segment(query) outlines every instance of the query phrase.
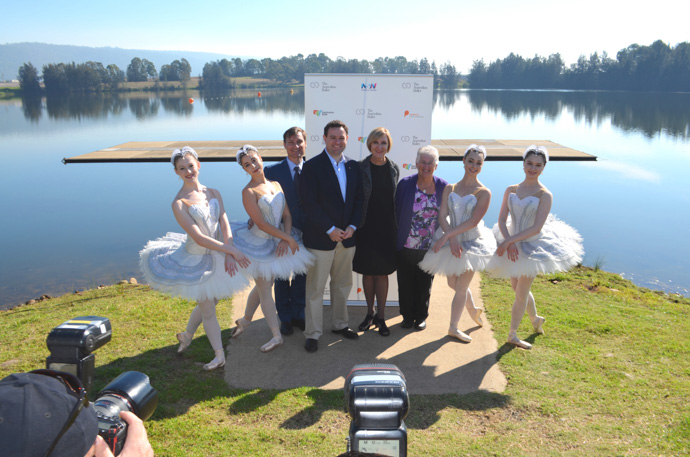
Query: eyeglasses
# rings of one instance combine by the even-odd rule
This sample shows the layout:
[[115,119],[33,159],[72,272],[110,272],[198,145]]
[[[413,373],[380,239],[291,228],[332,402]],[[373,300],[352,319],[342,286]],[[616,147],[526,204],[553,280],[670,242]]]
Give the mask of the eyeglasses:
[[59,380],[65,384],[68,388],[78,396],[78,400],[71,412],[67,420],[58,434],[51,444],[44,456],[48,457],[54,449],[60,440],[76,420],[83,408],[89,404],[86,391],[77,377],[71,374],[47,369],[32,370],[30,373],[48,376]]

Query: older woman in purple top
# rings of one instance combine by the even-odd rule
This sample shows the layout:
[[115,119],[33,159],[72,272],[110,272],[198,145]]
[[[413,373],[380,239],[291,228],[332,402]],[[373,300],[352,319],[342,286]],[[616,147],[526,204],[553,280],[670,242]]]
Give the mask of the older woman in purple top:
[[398,184],[396,195],[396,212],[398,229],[397,238],[397,276],[399,293],[400,312],[404,318],[401,327],[422,330],[426,328],[430,293],[433,277],[419,268],[419,263],[433,243],[433,236],[438,224],[438,214],[444,188],[448,183],[444,180],[434,176],[439,160],[438,150],[432,146],[428,145],[420,148],[417,153],[416,166],[418,173],[403,179]]

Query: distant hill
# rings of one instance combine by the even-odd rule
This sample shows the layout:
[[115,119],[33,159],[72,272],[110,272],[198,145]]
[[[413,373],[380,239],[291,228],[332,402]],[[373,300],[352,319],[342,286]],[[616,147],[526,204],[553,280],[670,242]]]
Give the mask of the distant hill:
[[59,45],[40,43],[12,43],[0,45],[0,81],[17,79],[18,68],[25,63],[31,62],[41,74],[43,65],[53,63],[81,63],[89,61],[100,62],[105,66],[115,63],[121,70],[126,71],[128,65],[134,57],[144,58],[154,63],[159,72],[161,66],[183,58],[187,59],[192,68],[192,76],[199,76],[205,64],[209,62],[225,58],[229,59],[239,57],[244,60],[250,57],[242,56],[235,56],[211,53],[180,51],[162,51],[126,49],[107,47],[96,48],[83,46]]

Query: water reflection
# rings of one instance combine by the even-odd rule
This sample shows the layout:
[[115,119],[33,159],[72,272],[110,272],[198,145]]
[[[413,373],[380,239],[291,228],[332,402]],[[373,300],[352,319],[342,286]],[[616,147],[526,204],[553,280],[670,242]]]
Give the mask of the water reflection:
[[[533,118],[541,115],[549,121],[556,121],[565,109],[570,112],[576,121],[597,125],[609,120],[616,127],[625,132],[640,132],[649,139],[663,133],[684,140],[690,138],[690,94],[606,92],[468,90],[464,91],[434,91],[434,106],[447,111],[463,98],[468,100],[474,113],[485,111],[500,115],[509,120],[514,120],[526,115]],[[228,113],[277,112],[300,115],[304,112],[304,98],[303,89],[295,89],[292,94],[288,89],[264,89],[260,98],[255,90],[237,90],[218,92],[179,91],[159,94],[150,92],[107,94],[91,94],[45,97],[46,111],[50,119],[68,119],[99,118],[109,115],[118,115],[127,107],[138,120],[145,120],[158,116],[160,109],[184,117],[193,116],[194,104],[189,102],[190,97],[205,104],[208,111]],[[42,99],[34,97],[22,98],[22,108],[25,117],[35,123],[40,120],[43,111]]]
[[281,89],[261,90],[261,97],[258,96],[258,91],[240,90],[232,91],[212,92],[206,91],[201,93],[205,104],[207,108],[210,112],[230,112],[242,114],[246,112],[269,111],[267,112],[279,111],[288,114],[304,115],[304,94],[303,89],[293,90],[293,94],[289,90]]
[[[486,109],[490,112],[500,114],[509,119],[515,119],[526,114],[532,117],[543,116],[550,121],[556,121],[564,109],[572,112],[576,121],[584,121],[590,125],[600,125],[605,119],[609,119],[613,125],[626,132],[640,132],[650,139],[662,133],[683,139],[690,139],[690,94],[666,93],[591,92],[471,90],[456,93],[466,93],[472,108],[476,113]],[[458,98],[442,99],[447,103]]]

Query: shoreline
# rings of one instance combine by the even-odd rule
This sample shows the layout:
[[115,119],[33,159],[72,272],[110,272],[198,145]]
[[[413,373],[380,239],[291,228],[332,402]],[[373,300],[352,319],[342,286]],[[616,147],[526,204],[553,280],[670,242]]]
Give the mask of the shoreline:
[[[133,276],[128,279],[122,279],[110,284],[100,284],[96,287],[77,289],[71,292],[52,292],[44,293],[38,296],[19,303],[13,304],[9,303],[5,304],[0,304],[0,312],[11,310],[19,307],[36,304],[47,300],[59,298],[66,295],[73,294],[79,295],[92,290],[97,290],[116,285],[123,285],[127,284],[136,285],[140,284],[138,280]],[[627,282],[632,286],[641,290],[670,297],[677,297],[690,299],[690,294],[686,295],[676,292],[670,292],[660,289],[655,289],[635,284],[632,280],[628,279],[617,273],[607,272],[618,277],[623,281]],[[541,276],[557,276],[564,273],[557,273],[552,275],[538,275]],[[607,271],[601,268],[601,271]],[[140,285],[147,285],[142,283]],[[611,289],[615,292],[617,290]]]

